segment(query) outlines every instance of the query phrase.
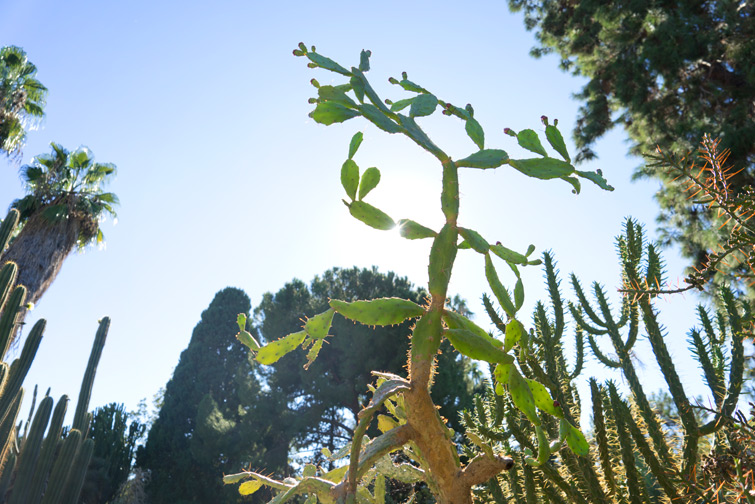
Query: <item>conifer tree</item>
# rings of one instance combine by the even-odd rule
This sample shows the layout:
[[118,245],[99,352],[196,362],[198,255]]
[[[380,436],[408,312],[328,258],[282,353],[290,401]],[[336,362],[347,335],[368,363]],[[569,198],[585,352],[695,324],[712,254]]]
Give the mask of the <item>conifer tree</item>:
[[[281,412],[279,428],[285,425],[291,436],[287,441],[295,451],[306,450],[302,459],[323,463],[318,448],[326,447],[333,452],[350,441],[358,413],[366,400],[367,385],[373,380],[372,370],[396,373],[403,373],[409,344],[410,324],[371,328],[342,319],[333,322],[327,348],[309,368],[305,369],[306,356],[300,353],[290,353],[265,372],[271,396],[276,397],[285,409]],[[303,315],[310,317],[326,309],[330,298],[349,301],[387,297],[397,297],[424,304],[427,296],[424,290],[414,288],[405,277],[398,277],[393,273],[382,274],[375,269],[334,268],[314,278],[309,286],[297,279],[289,282],[275,294],[267,293],[255,311],[255,324],[263,342],[269,342],[301,329]],[[435,384],[432,390],[435,403],[440,405],[440,413],[457,432],[461,431],[459,412],[472,406],[476,376],[469,361],[447,344],[442,347]],[[465,309],[463,301],[457,298],[451,303],[459,309]]]
[[[511,11],[523,11],[526,27],[535,32],[539,45],[531,51],[535,57],[555,52],[560,57],[562,69],[589,79],[576,97],[582,104],[574,135],[579,152],[578,161],[596,157],[592,147],[597,140],[615,126],[623,126],[632,140],[630,152],[637,155],[653,153],[657,145],[667,152],[684,154],[697,148],[705,133],[722,141],[721,150],[730,149],[729,164],[741,171],[730,179],[732,191],[738,193],[755,182],[755,5],[751,2],[636,0],[629,2],[616,2],[552,0],[508,0]],[[711,224],[711,211],[684,192],[687,185],[644,165],[637,170],[636,177],[659,177],[663,185],[657,196],[661,209],[659,220],[665,243],[678,242],[685,255],[693,259],[698,267],[706,262],[708,253],[718,251],[718,244],[725,242],[728,230]],[[735,273],[750,273],[741,268]]]
[[152,504],[226,503],[240,502],[242,498],[222,485],[222,475],[251,463],[277,470],[264,448],[254,442],[265,436],[253,435],[256,430],[254,406],[259,392],[259,386],[244,348],[233,336],[239,330],[235,323],[237,314],[249,312],[251,304],[247,295],[237,288],[226,288],[217,293],[194,330],[188,348],[182,353],[171,380],[166,385],[163,405],[149,433],[145,448],[138,456],[137,465],[151,472],[148,493]]

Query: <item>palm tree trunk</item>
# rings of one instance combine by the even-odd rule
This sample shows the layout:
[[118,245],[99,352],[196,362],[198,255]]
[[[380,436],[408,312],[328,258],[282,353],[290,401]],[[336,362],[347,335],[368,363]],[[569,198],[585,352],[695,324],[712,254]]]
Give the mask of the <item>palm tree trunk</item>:
[[[81,224],[77,218],[69,218],[52,222],[43,215],[44,208],[31,216],[15,239],[0,258],[0,264],[10,261],[16,262],[19,270],[17,284],[23,285],[28,289],[27,302],[37,303],[58,274],[66,257],[70,254],[76,244]],[[28,310],[24,309],[19,316],[19,321],[11,340],[15,342],[19,331]]]

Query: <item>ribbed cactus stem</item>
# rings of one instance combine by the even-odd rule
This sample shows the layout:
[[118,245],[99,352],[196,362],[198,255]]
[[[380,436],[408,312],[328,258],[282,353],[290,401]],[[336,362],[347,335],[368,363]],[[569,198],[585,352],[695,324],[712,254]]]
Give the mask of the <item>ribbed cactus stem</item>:
[[616,494],[618,488],[614,474],[612,461],[610,456],[608,436],[603,413],[603,392],[599,387],[595,379],[591,378],[590,383],[595,441],[596,439],[599,457],[603,471],[604,478],[611,494]]
[[86,476],[86,472],[90,462],[94,449],[94,439],[86,439],[83,443],[78,452],[69,476],[60,504],[77,504],[84,482]]
[[731,349],[728,390],[721,412],[723,416],[731,416],[736,409],[743,381],[744,365],[744,349],[743,344],[744,332],[742,326],[742,321],[734,301],[733,295],[730,289],[722,289],[721,293],[721,297],[726,309],[731,329]]
[[690,333],[690,341],[694,349],[695,358],[700,364],[704,374],[706,383],[707,383],[717,406],[720,406],[723,401],[725,392],[725,386],[718,373],[709,356],[709,350],[703,341],[699,331],[693,329]]
[[54,462],[58,447],[61,442],[62,427],[67,409],[69,399],[67,395],[62,395],[54,409],[47,436],[43,442],[34,472],[34,476],[31,482],[30,487],[34,490],[26,504],[39,504],[42,498],[44,490]]
[[634,451],[634,446],[626,425],[626,417],[620,407],[621,400],[613,383],[609,383],[609,391],[612,407],[615,415],[616,425],[624,468],[626,475],[626,481],[631,504],[645,504],[648,502],[647,495],[647,491],[638,472],[635,464]]
[[557,277],[557,272],[553,256],[548,251],[543,254],[544,267],[546,272],[546,281],[548,288],[548,292],[553,309],[554,317],[554,331],[558,336],[562,335],[565,327],[564,316],[563,303],[560,292],[559,287],[560,282]]
[[17,277],[18,268],[16,264],[12,262],[7,262],[0,270],[0,312],[2,312],[12,287]]
[[[632,416],[630,409],[622,400],[617,403],[620,416],[625,420],[625,424],[633,438],[636,445],[643,458],[653,474],[656,478],[671,502],[679,502],[680,498],[676,489],[666,469],[662,466],[647,442],[645,434],[637,424]],[[696,453],[691,456],[693,463],[697,461],[697,455]],[[687,455],[685,453],[685,461]]]
[[76,429],[71,429],[62,444],[59,455],[54,465],[42,500],[42,504],[60,504],[63,497],[65,486],[82,440],[82,436],[80,431]]
[[[8,411],[4,412],[4,419],[0,424],[0,441],[3,442],[0,453],[0,473],[11,472],[12,467],[15,462],[15,455],[12,454],[11,446],[15,445],[15,424],[23,398],[24,392],[21,388],[9,404]],[[13,461],[11,464],[11,457],[13,457]]]
[[[563,491],[570,503],[583,504],[587,504],[588,502],[582,495],[574,483],[575,479],[566,480],[562,476],[551,464],[545,464],[539,468],[543,475],[553,484]],[[516,499],[515,502],[519,502]]]
[[26,288],[22,286],[17,286],[10,295],[0,316],[0,358],[4,359],[12,340],[12,336],[15,332],[15,328],[19,317],[19,310],[26,298]]
[[522,466],[524,478],[525,502],[527,504],[537,504],[538,499],[534,476],[532,468],[529,465],[525,464]]
[[45,431],[49,422],[54,400],[50,397],[45,397],[40,403],[31,426],[20,451],[16,478],[14,484],[14,490],[7,504],[28,504],[34,491],[31,484],[34,474],[34,469],[37,464],[38,459],[42,445]]
[[17,393],[21,386],[32,363],[40,344],[44,330],[46,325],[46,321],[42,319],[35,324],[28,336],[19,358],[15,360],[11,367],[8,380],[0,398],[0,423],[3,422]]
[[692,478],[696,467],[697,459],[697,449],[699,437],[699,427],[690,403],[677,373],[664,339],[662,329],[658,323],[655,311],[652,306],[649,298],[645,297],[639,300],[640,307],[643,315],[643,320],[654,355],[666,382],[676,407],[685,432],[684,437],[684,454],[682,471],[686,478]]
[[19,211],[15,209],[11,209],[0,225],[0,259],[3,252],[8,243],[11,236],[18,223],[20,215]]
[[95,337],[87,367],[83,378],[73,422],[73,428],[81,430],[85,435],[88,428],[88,424],[86,416],[89,408],[89,403],[97,368],[105,343],[110,324],[110,317],[104,317],[101,321]]

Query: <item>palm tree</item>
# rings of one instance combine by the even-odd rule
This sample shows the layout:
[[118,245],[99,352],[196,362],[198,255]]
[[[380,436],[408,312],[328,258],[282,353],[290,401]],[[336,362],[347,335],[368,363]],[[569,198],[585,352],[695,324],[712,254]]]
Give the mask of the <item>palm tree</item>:
[[5,151],[7,155],[20,154],[26,135],[26,128],[30,127],[45,115],[43,110],[47,89],[36,78],[37,69],[27,58],[26,54],[21,48],[14,46],[0,47],[0,150]]
[[21,226],[14,239],[0,259],[0,264],[12,260],[19,266],[18,283],[26,286],[28,291],[27,302],[36,303],[56,277],[65,259],[75,247],[83,248],[90,243],[103,243],[103,235],[99,224],[106,215],[116,216],[114,208],[118,203],[117,196],[101,189],[116,173],[115,165],[107,163],[95,163],[93,153],[84,146],[71,153],[58,144],[52,143],[52,153],[35,157],[30,165],[22,166],[21,172],[28,194],[23,198],[14,201],[10,206],[19,210]]

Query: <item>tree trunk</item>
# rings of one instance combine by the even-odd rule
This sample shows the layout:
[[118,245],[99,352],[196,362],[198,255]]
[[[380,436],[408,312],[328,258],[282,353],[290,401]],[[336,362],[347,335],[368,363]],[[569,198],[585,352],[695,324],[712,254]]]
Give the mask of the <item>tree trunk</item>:
[[[81,224],[77,218],[68,218],[53,223],[39,211],[27,221],[18,235],[0,258],[0,264],[10,261],[16,262],[18,269],[17,285],[24,285],[27,289],[27,302],[37,303],[58,274],[66,257],[70,254],[76,244]],[[19,317],[11,342],[15,341],[26,314],[27,310],[23,309]]]

